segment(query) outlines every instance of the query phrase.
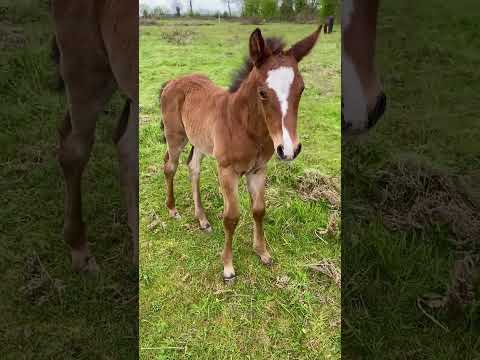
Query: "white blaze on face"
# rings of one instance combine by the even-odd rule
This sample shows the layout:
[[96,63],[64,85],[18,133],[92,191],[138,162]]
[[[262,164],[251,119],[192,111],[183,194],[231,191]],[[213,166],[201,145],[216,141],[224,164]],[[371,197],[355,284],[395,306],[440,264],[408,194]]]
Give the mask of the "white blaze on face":
[[354,11],[354,4],[355,0],[343,0],[342,13],[342,30],[344,30],[349,27],[351,20],[352,15]]
[[284,155],[288,158],[293,158],[294,153],[293,144],[289,133],[284,124],[288,109],[288,99],[291,87],[294,77],[294,70],[290,67],[280,67],[269,71],[266,82],[269,88],[271,88],[275,92],[279,102],[282,114],[282,126]]

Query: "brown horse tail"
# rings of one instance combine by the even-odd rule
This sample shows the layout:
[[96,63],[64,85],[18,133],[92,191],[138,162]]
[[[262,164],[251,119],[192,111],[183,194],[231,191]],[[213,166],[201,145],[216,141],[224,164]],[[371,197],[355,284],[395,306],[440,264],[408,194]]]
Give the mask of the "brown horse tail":
[[57,41],[55,35],[53,35],[51,39],[50,50],[50,55],[51,59],[55,66],[55,75],[56,77],[54,86],[55,90],[60,91],[64,90],[65,86],[65,84],[60,72],[60,56],[61,56]]
[[[162,131],[162,143],[166,143],[166,139],[164,133],[164,128],[163,117],[161,118],[160,127]],[[170,81],[167,81],[163,83],[160,89],[159,97],[160,103],[161,105],[161,97],[164,90]]]
[[190,152],[187,159],[187,165],[189,165],[193,157],[194,150],[194,146],[192,144]]

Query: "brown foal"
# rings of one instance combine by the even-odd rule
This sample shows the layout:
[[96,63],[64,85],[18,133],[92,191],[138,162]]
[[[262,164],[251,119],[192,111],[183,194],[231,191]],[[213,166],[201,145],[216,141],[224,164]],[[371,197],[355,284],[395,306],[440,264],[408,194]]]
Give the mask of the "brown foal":
[[253,248],[264,264],[270,265],[272,261],[266,246],[263,229],[265,210],[264,194],[267,163],[274,153],[282,160],[293,160],[299,153],[301,149],[296,130],[299,101],[304,88],[304,83],[298,68],[298,62],[311,51],[317,40],[321,30],[321,25],[315,32],[286,50],[279,39],[264,39],[258,28],[251,34],[249,42],[249,56],[244,70],[229,91],[218,87],[206,77],[201,75],[190,75],[166,82],[161,92],[161,105],[167,149],[164,168],[167,190],[166,205],[171,217],[180,217],[175,207],[173,179],[177,168],[180,154],[187,142],[192,144],[189,162],[195,212],[201,229],[211,231],[210,226],[201,203],[199,188],[200,165],[204,155],[211,155],[217,160],[219,180],[224,202],[223,220],[225,233],[225,242],[222,258],[224,267],[223,276],[226,281],[232,280],[235,276],[232,258],[232,243],[240,212],[237,196],[239,178],[245,174],[247,181],[247,187],[250,194],[254,223]]
[[132,233],[133,261],[137,262],[138,224],[138,151],[138,20],[138,2],[131,0],[124,1],[104,0],[52,0],[52,10],[55,28],[55,37],[60,57],[60,72],[65,84],[68,107],[63,123],[59,129],[60,143],[58,158],[64,174],[66,189],[65,193],[64,236],[71,249],[72,265],[74,270],[92,272],[97,271],[97,265],[88,247],[85,225],[82,219],[81,184],[82,173],[89,159],[94,140],[96,123],[99,113],[117,88],[128,98],[113,139],[117,145],[120,164],[121,181],[125,191],[128,213],[128,222]]

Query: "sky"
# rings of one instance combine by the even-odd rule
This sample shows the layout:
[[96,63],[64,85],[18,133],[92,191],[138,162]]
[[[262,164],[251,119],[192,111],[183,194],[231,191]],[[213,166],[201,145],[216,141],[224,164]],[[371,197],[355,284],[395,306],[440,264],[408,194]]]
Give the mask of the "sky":
[[[227,6],[222,0],[192,0],[193,11],[207,10],[209,12],[214,13],[217,11],[223,12],[224,11],[228,11]],[[145,4],[151,6],[149,7],[162,6],[172,12],[173,6],[175,0],[139,0],[140,4]],[[182,11],[189,9],[189,0],[178,0],[182,5]],[[238,12],[238,6],[235,4],[231,4],[232,13]]]

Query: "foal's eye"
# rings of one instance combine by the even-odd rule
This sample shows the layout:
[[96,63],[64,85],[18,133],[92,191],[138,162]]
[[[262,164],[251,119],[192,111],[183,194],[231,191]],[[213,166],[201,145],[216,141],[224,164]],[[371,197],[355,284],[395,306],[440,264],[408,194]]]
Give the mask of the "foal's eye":
[[261,100],[266,100],[267,98],[267,92],[265,90],[261,89],[259,89],[258,94]]
[[303,93],[305,89],[305,86],[302,86],[300,93]]

